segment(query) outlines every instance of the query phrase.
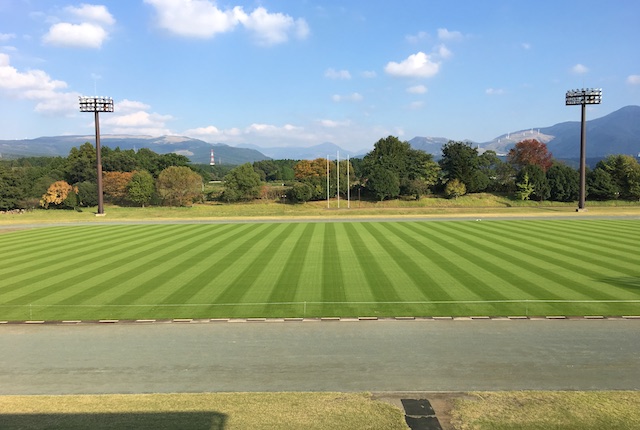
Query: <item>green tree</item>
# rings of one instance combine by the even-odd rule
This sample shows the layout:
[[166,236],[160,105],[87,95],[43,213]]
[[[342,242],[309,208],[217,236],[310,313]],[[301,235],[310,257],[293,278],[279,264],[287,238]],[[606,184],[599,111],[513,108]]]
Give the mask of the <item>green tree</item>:
[[0,210],[12,210],[20,207],[20,201],[25,198],[23,177],[20,170],[5,167],[0,164]]
[[400,182],[397,174],[393,171],[380,166],[375,166],[368,175],[368,179],[366,185],[368,189],[372,191],[377,198],[381,201],[390,198],[394,198],[398,196],[400,192]]
[[186,166],[170,166],[163,170],[158,176],[156,183],[157,193],[164,205],[175,206],[189,206],[197,199],[202,197],[202,177]]
[[292,185],[287,192],[287,196],[289,200],[295,203],[302,202],[306,202],[310,200],[312,196],[312,189],[310,185],[302,182],[297,182]]
[[151,202],[155,189],[155,184],[153,176],[148,172],[143,170],[134,172],[132,177],[126,186],[127,200],[131,202],[142,206],[143,207]]
[[445,187],[445,196],[448,198],[457,198],[465,194],[466,194],[466,187],[464,183],[457,179],[453,179],[448,181]]
[[533,185],[529,182],[529,178],[527,173],[525,173],[522,178],[521,182],[516,183],[517,190],[516,193],[516,197],[520,200],[529,200],[531,195],[534,191]]
[[595,166],[609,173],[620,194],[620,198],[630,200],[635,200],[640,199],[640,165],[634,157],[627,155],[612,155],[601,161]]
[[613,180],[610,174],[602,168],[599,167],[587,173],[586,182],[587,190],[589,199],[600,200],[613,200],[618,198],[620,193],[617,185]]
[[[362,163],[355,163],[358,167],[351,171],[361,171],[363,177],[367,179],[366,186],[375,194],[380,196],[379,190],[375,190],[371,187],[381,185],[380,179],[384,177],[389,178],[396,176],[399,190],[384,198],[395,197],[402,195],[411,195],[419,199],[421,195],[427,194],[437,181],[439,173],[439,166],[433,160],[432,156],[423,151],[413,149],[408,142],[400,141],[397,137],[389,136],[387,138],[381,139],[374,145],[374,149],[363,158]],[[385,195],[394,190],[394,186],[390,188],[385,185],[383,189]],[[380,169],[390,171],[393,175],[381,176]]]
[[533,192],[531,193],[530,197],[539,201],[547,200],[550,196],[550,187],[546,176],[542,169],[536,165],[527,165],[518,173],[517,182],[522,184],[524,181],[524,176],[526,175],[530,184],[533,188]]
[[550,167],[546,174],[550,189],[550,199],[556,201],[568,202],[577,200],[579,198],[580,180],[578,171],[562,163],[556,163]]
[[85,181],[76,184],[78,191],[78,202],[79,206],[88,207],[94,206],[98,205],[97,184],[89,181]]
[[225,201],[231,202],[235,201],[250,200],[259,197],[262,183],[260,180],[260,175],[255,171],[250,163],[246,163],[231,170],[225,178],[225,188],[222,197]]
[[484,190],[483,186],[488,185],[488,179],[482,177],[482,175],[478,175],[479,159],[477,149],[472,147],[470,143],[450,141],[442,147],[443,156],[440,162],[444,177],[447,182],[456,179],[465,184],[467,192],[478,192]]
[[76,183],[86,181],[97,182],[96,155],[94,146],[90,143],[86,142],[78,148],[71,148],[69,155],[68,155],[64,169],[64,179],[69,183]]

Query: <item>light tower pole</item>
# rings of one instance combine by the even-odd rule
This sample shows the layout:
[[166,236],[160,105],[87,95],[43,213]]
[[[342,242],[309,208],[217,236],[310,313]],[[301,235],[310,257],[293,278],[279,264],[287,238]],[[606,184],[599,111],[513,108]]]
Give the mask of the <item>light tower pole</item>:
[[581,118],[581,131],[580,154],[580,190],[578,212],[585,211],[586,189],[586,105],[591,104],[600,104],[602,96],[602,89],[582,89],[578,90],[570,90],[566,92],[566,105],[582,105]]
[[104,216],[103,192],[102,171],[99,120],[99,112],[113,112],[114,108],[113,99],[105,97],[93,97],[79,96],[80,112],[93,112],[95,120],[96,159],[97,176],[98,208],[97,216]]

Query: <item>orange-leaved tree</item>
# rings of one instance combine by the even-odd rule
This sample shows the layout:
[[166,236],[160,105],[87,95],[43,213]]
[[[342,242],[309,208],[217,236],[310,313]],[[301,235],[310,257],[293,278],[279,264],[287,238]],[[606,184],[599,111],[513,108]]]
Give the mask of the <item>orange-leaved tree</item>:
[[135,172],[121,172],[115,171],[113,172],[103,172],[103,192],[107,198],[114,202],[121,202],[127,197],[127,186],[131,180]]
[[73,207],[77,201],[78,188],[70,185],[65,181],[57,181],[50,185],[46,193],[42,197],[40,201],[40,206],[48,209],[51,204],[59,206],[61,205],[71,197],[77,197],[74,199],[70,199],[69,206]]

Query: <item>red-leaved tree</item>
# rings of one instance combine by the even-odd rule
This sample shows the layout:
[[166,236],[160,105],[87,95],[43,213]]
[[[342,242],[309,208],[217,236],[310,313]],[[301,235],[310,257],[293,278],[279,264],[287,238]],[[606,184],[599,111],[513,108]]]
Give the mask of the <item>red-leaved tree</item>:
[[537,165],[545,172],[553,165],[553,159],[552,155],[545,144],[534,139],[529,139],[517,143],[509,152],[507,158],[509,163],[519,169],[529,165]]

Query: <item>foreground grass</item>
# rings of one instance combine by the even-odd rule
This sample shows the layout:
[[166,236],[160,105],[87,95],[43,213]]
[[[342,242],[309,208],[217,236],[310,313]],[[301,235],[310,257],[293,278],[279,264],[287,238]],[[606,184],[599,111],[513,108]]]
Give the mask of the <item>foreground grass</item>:
[[406,429],[403,412],[389,404],[372,400],[370,395],[362,393],[208,393],[204,394],[84,395],[54,396],[0,396],[0,426],[3,430],[26,429],[34,430],[115,429],[123,430],[134,429],[175,430],[182,429],[199,430],[270,429],[315,429],[319,430],[350,429],[378,429],[383,430]]
[[452,422],[457,430],[559,430],[574,429],[578,430],[623,429],[640,429],[640,392],[533,392],[493,392],[471,393],[471,398],[456,400],[452,413],[453,417]]
[[456,316],[491,315],[638,315],[640,300],[640,256],[637,252],[640,224],[636,220],[564,219],[447,222],[362,222],[230,223],[211,224],[179,223],[152,225],[90,225],[51,227],[8,232],[0,236],[0,320],[134,319],[259,317]]

